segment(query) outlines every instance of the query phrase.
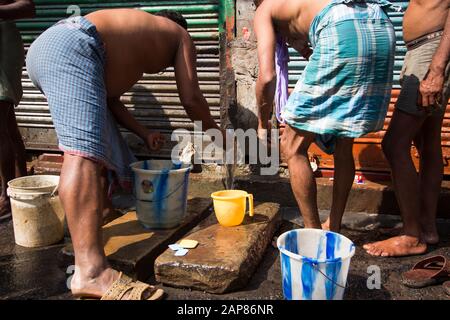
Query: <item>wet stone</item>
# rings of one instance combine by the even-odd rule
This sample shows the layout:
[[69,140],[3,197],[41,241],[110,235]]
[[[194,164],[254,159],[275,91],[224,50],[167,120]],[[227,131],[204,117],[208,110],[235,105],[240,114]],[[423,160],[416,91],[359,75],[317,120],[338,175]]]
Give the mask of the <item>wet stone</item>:
[[[103,229],[104,250],[110,264],[115,268],[131,276],[144,281],[153,273],[154,260],[171,244],[179,240],[183,235],[194,227],[202,220],[211,213],[211,200],[207,198],[193,198],[188,200],[187,213],[183,222],[177,227],[170,229],[164,229],[152,230],[144,228],[137,219],[135,211],[129,212],[105,225]],[[62,251],[62,264],[66,265],[73,264],[73,249],[72,245],[68,245]]]
[[260,263],[265,251],[281,221],[280,205],[267,202],[255,206],[255,214],[253,218],[246,216],[242,225],[234,227],[224,227],[219,225],[214,213],[193,230],[186,238],[198,241],[198,247],[190,250],[184,257],[175,257],[173,250],[167,249],[155,262],[155,275],[157,281],[169,286],[194,289],[214,293],[224,293],[237,290],[245,286]]

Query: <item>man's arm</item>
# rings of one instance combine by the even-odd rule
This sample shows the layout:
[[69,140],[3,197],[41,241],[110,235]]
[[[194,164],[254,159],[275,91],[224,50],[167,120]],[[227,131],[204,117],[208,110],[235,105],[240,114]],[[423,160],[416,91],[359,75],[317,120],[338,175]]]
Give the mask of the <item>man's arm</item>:
[[420,88],[419,103],[424,107],[429,107],[434,105],[436,101],[439,101],[442,97],[444,81],[444,76],[445,70],[450,58],[450,9],[449,11],[444,29],[444,31],[439,46],[434,55],[427,74],[424,80],[420,84]]
[[177,86],[181,102],[185,109],[189,117],[193,121],[201,121],[204,131],[211,129],[220,129],[211,116],[208,104],[200,90],[197,76],[196,65],[196,54],[195,47],[188,33],[184,33],[180,35],[181,39],[180,44],[176,54],[174,67]]
[[111,111],[113,113],[114,117],[118,123],[141,138],[146,143],[150,150],[154,151],[159,150],[164,143],[163,137],[157,132],[153,132],[148,129],[139,123],[128,110],[120,100],[120,98],[108,98],[108,107]]
[[259,67],[259,72],[256,84],[256,97],[258,109],[258,117],[259,121],[258,126],[258,131],[269,129],[270,112],[272,111],[276,85],[275,56],[275,51],[276,37],[273,25],[270,11],[270,7],[265,5],[267,3],[263,3],[258,8],[255,14],[254,23],[254,28],[257,39],[257,47]]
[[9,4],[0,5],[0,19],[5,20],[13,20],[27,18],[33,18],[35,15],[35,8],[34,4],[32,0],[15,0]]

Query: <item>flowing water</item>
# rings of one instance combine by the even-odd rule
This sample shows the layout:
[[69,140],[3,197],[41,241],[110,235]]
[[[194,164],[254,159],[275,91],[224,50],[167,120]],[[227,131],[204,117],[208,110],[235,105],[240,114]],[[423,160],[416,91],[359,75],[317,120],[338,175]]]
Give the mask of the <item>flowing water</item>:
[[195,152],[196,152],[195,147],[193,143],[188,143],[182,150],[179,159],[179,161],[183,163],[192,163]]
[[235,185],[235,176],[237,164],[237,142],[235,141],[234,140],[233,147],[232,153],[233,151],[232,157],[227,157],[226,160],[224,167],[223,165],[224,176],[223,180],[225,187],[225,189],[230,190],[234,189]]
[[228,190],[234,189],[235,177],[236,164],[234,162],[230,164],[226,164],[224,167],[225,175],[224,180],[225,188]]

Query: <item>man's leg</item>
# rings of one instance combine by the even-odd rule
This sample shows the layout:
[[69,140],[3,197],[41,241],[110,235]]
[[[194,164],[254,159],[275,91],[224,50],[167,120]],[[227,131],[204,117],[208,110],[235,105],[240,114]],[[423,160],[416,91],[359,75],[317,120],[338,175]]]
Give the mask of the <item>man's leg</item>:
[[8,130],[13,143],[12,144],[14,150],[15,160],[15,177],[21,177],[27,175],[26,158],[25,146],[24,145],[21,134],[20,134],[17,123],[14,110],[13,110],[9,114],[8,124],[9,126]]
[[403,228],[402,235],[390,238],[386,240],[364,245],[364,248],[369,254],[377,256],[399,256],[421,254],[425,252],[427,247],[426,244],[421,242],[420,207],[420,193],[418,176],[412,160],[410,151],[412,142],[421,128],[425,118],[417,117],[404,112],[398,109],[395,109],[391,122],[382,143],[384,153],[391,166],[393,184],[396,196],[401,212],[403,223]]
[[439,113],[426,118],[419,133],[415,139],[415,143],[420,155],[420,163],[419,178],[421,202],[419,220],[421,224],[422,232],[422,240],[429,244],[436,244],[439,240],[436,224],[436,217],[437,205],[443,177],[443,162],[441,140],[441,130],[443,118],[443,113]]
[[10,212],[10,202],[7,193],[7,182],[15,178],[15,155],[14,148],[9,129],[10,126],[8,122],[10,118],[10,113],[14,112],[12,103],[5,102],[0,102],[0,168],[1,184],[0,207],[0,217]]
[[90,160],[77,156],[65,154],[61,174],[59,189],[59,195],[65,211],[75,254],[75,272],[72,279],[71,288],[73,294],[91,294],[95,296],[102,296],[118,276],[118,273],[109,267],[104,253],[101,229],[102,221],[103,198],[104,194],[101,184],[101,178],[102,166]]
[[310,144],[315,140],[315,134],[309,132],[298,130],[287,125],[281,138],[281,148],[288,165],[291,185],[305,223],[305,228],[321,228],[317,205],[317,188],[313,172],[310,163],[308,155],[308,151]]
[[327,220],[322,226],[324,229],[336,232],[340,232],[341,224],[347,201],[354,179],[355,171],[355,167],[353,155],[353,138],[339,138],[337,141],[334,156],[335,171],[334,176],[333,192],[332,205],[329,218]]
[[102,225],[106,224],[119,217],[120,215],[114,208],[111,200],[108,193],[109,193],[109,188],[108,173],[106,169],[107,168],[103,168],[101,174],[101,188],[103,197],[102,198],[102,220]]

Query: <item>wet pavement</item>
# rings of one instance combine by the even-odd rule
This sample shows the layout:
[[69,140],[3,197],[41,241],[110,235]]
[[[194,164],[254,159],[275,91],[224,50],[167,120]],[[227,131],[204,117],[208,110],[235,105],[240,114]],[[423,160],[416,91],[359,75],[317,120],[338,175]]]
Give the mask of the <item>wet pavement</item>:
[[[72,299],[66,284],[70,274],[65,267],[60,267],[60,253],[63,243],[38,249],[30,249],[21,247],[14,244],[12,220],[0,222],[0,299]],[[439,285],[421,289],[410,289],[403,286],[400,282],[401,273],[407,270],[421,258],[417,257],[391,258],[383,258],[371,257],[364,252],[362,244],[387,238],[388,234],[378,227],[367,230],[363,228],[357,228],[350,223],[346,223],[342,233],[354,241],[357,247],[355,256],[352,258],[345,298],[350,300],[401,299],[449,299]],[[281,271],[278,250],[270,244],[264,255],[263,260],[245,288],[233,293],[218,295],[197,291],[164,287],[168,299],[282,299],[281,278]],[[430,247],[426,255],[442,254],[450,258],[450,221],[442,220],[438,223],[441,240],[440,244],[434,247]],[[375,269],[379,266],[381,281],[380,289],[369,289],[367,285],[371,267]],[[276,234],[298,227],[301,222],[289,213]],[[149,282],[154,284],[154,279],[150,278]]]

